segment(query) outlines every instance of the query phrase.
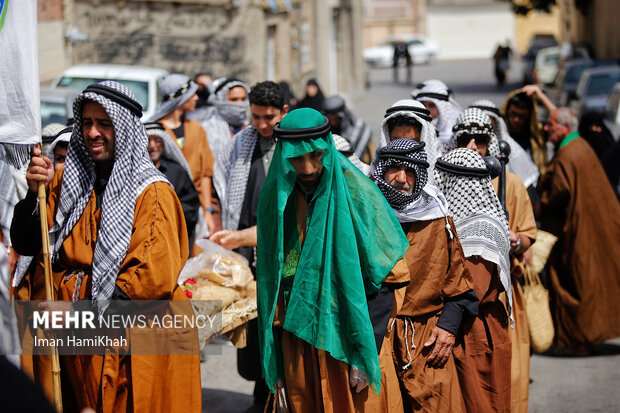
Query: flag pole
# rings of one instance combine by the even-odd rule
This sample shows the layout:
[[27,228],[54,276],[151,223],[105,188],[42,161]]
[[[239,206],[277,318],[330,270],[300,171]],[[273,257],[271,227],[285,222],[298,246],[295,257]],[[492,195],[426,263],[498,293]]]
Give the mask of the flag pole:
[[[54,301],[53,292],[53,286],[51,274],[51,262],[50,249],[49,230],[47,218],[47,209],[46,190],[44,182],[38,182],[38,194],[40,218],[42,241],[42,248],[45,279],[46,300],[50,301]],[[54,405],[58,413],[63,413],[61,386],[60,377],[60,369],[58,349],[55,345],[51,346],[52,352],[51,357]]]

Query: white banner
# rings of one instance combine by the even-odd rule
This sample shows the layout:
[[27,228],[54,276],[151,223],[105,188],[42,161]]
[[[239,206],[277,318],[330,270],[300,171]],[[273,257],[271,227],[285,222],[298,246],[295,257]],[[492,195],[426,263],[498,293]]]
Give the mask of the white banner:
[[0,144],[31,145],[41,142],[40,131],[41,127],[40,110],[37,23],[37,0],[0,0]]

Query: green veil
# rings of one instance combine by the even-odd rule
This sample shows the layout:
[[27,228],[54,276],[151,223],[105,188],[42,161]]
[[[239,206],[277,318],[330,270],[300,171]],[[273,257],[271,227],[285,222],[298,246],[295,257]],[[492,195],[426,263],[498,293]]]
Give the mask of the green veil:
[[[257,263],[258,315],[263,374],[272,392],[279,378],[284,378],[280,344],[273,328],[276,303],[284,274],[285,257],[290,256],[290,241],[299,236],[285,233],[286,209],[288,216],[292,210],[296,221],[296,199],[293,195],[297,173],[288,159],[314,151],[325,150],[321,159],[324,169],[307,212],[307,231],[303,248],[295,259],[297,263],[288,298],[283,328],[317,348],[326,351],[334,358],[356,367],[368,375],[371,388],[379,394],[381,375],[373,331],[369,316],[366,296],[379,290],[382,282],[397,261],[404,256],[409,244],[391,208],[376,185],[335,149],[332,135],[329,131],[324,136],[308,139],[278,139],[271,165],[259,198]],[[316,110],[305,108],[292,111],[283,118],[279,128],[286,130],[315,128],[325,124],[325,118]],[[287,229],[297,230],[297,225],[288,225]]]

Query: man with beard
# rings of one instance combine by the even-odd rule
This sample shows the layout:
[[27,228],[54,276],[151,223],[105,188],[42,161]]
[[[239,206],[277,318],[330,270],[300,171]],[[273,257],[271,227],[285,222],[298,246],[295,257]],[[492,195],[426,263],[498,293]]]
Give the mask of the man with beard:
[[[214,215],[214,208],[212,204],[212,177],[214,173],[214,167],[215,159],[206,138],[206,132],[198,122],[188,119],[185,114],[194,110],[198,99],[196,93],[198,86],[186,76],[181,74],[171,74],[160,82],[160,92],[162,96],[162,101],[153,117],[148,121],[161,123],[169,135],[174,138],[183,155],[186,159],[192,173],[194,185],[200,196],[200,200],[208,230],[213,233],[218,227],[218,221]],[[195,234],[199,236],[204,234]]]
[[441,192],[428,190],[433,186],[427,183],[427,169],[426,154],[423,149],[425,145],[408,138],[398,138],[377,151],[378,161],[373,176],[381,191],[389,202],[406,234],[410,245],[404,257],[405,265],[395,267],[391,273],[410,282],[405,289],[398,290],[394,310],[396,315],[390,325],[394,360],[399,378],[404,400],[410,411],[464,412],[465,408],[452,351],[462,323],[475,316],[478,310],[478,299],[473,290],[473,281],[465,263],[465,258],[452,220],[448,215],[447,201]]
[[[373,323],[369,301],[382,290],[382,284],[394,266],[405,254],[408,243],[389,205],[377,187],[335,148],[327,118],[312,108],[295,109],[284,117],[274,132],[278,139],[271,166],[261,194],[258,211],[257,292],[263,374],[272,392],[284,388],[294,412],[403,411],[393,364],[381,366],[378,354],[384,345],[376,338],[383,338],[387,327],[387,317],[381,322]],[[397,400],[389,399],[396,393]]]
[[446,197],[466,259],[466,263],[474,282],[474,289],[480,300],[477,317],[463,324],[463,339],[458,341],[453,351],[467,412],[501,412],[510,411],[511,384],[511,344],[509,335],[512,301],[510,281],[509,246],[509,230],[505,214],[492,186],[490,171],[482,157],[476,151],[466,148],[458,148],[449,152],[437,161],[434,173],[437,185]]
[[330,121],[331,128],[333,133],[341,136],[347,140],[351,146],[355,154],[365,163],[369,163],[374,153],[374,144],[371,138],[371,127],[360,118],[355,117],[346,106],[342,97],[336,95],[328,98],[323,102],[323,111]]
[[551,113],[546,129],[549,142],[556,146],[556,152],[547,172],[541,179],[540,188],[542,192],[540,217],[543,229],[557,236],[558,240],[551,252],[548,263],[550,282],[551,310],[555,327],[555,344],[560,352],[564,348],[579,352],[590,352],[596,343],[620,336],[620,306],[617,298],[620,293],[620,259],[617,253],[620,241],[620,206],[593,149],[577,132],[577,118],[568,108],[560,108]]
[[[255,253],[257,242],[257,212],[259,196],[269,170],[275,147],[275,140],[273,136],[273,130],[276,125],[288,111],[288,107],[284,102],[283,92],[278,84],[270,81],[255,84],[249,94],[250,108],[252,124],[238,134],[232,141],[234,145],[227,162],[230,166],[226,179],[227,187],[225,191],[227,198],[221,200],[223,229],[210,236],[211,240],[225,247],[234,249],[249,260],[251,270],[255,275]],[[248,380],[256,381],[254,392],[255,405],[264,406],[268,395],[268,389],[261,375],[259,342],[258,341],[258,322],[252,319],[247,325],[247,347],[238,350],[238,368],[240,375]]]
[[[25,199],[16,205],[11,231],[13,245],[23,255],[35,256],[25,273],[16,273],[13,282],[15,300],[39,300],[45,297],[42,286],[44,277],[40,219],[36,193],[39,181],[48,187],[47,218],[50,225],[50,246],[53,262],[51,274],[57,299],[105,309],[110,300],[188,300],[176,280],[188,256],[187,234],[181,206],[169,182],[154,166],[147,153],[148,138],[140,120],[142,109],[132,92],[125,86],[111,80],[88,86],[74,101],[75,122],[64,169],[54,174],[51,161],[40,156],[40,149],[34,149],[27,174],[29,192]],[[106,347],[105,354],[61,356],[64,411],[80,411],[88,407],[104,412],[168,412],[175,409],[185,412],[199,412],[201,407],[199,355],[152,355],[126,354],[116,347]],[[23,368],[46,388],[52,388],[48,356],[23,356]]]
[[198,193],[194,186],[190,169],[185,158],[176,144],[160,123],[155,122],[145,124],[145,128],[149,139],[148,149],[149,155],[155,167],[164,174],[173,187],[182,207],[188,232],[190,253],[194,243],[195,228],[198,220],[198,215],[200,207],[200,201]]
[[[537,233],[536,223],[532,206],[526,189],[518,176],[507,170],[505,176],[505,204],[510,229],[511,269],[511,276],[514,328],[509,329],[512,347],[511,380],[511,412],[527,412],[529,387],[530,353],[530,344],[525,301],[519,280],[523,277],[526,254],[531,264],[531,254],[528,250],[531,245],[535,241]],[[452,142],[452,147],[466,147],[477,151],[482,157],[491,156],[498,157],[499,153],[498,141],[491,125],[491,119],[479,108],[469,108],[458,117]],[[499,194],[499,176],[492,180],[495,192]]]

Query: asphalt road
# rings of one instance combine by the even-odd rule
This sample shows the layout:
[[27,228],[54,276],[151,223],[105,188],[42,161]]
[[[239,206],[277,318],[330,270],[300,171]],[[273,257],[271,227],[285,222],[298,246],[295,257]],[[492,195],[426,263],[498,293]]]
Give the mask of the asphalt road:
[[[620,338],[599,345],[599,355],[586,357],[556,357],[534,354],[531,359],[531,375],[529,413],[620,412]],[[371,125],[376,136],[386,108],[399,99],[409,98],[411,90],[416,83],[432,78],[441,79],[453,89],[457,100],[465,107],[477,99],[486,98],[500,105],[508,92],[519,87],[521,78],[520,63],[514,60],[506,85],[499,89],[495,84],[491,60],[437,62],[432,65],[414,67],[412,85],[392,83],[392,69],[378,69],[370,71],[368,76],[370,88],[351,105],[355,113],[365,119]],[[210,354],[202,365],[203,411],[211,413],[246,412],[262,412],[262,409],[251,409],[253,384],[238,376],[236,369],[236,351],[230,344],[212,344],[207,348]]]

